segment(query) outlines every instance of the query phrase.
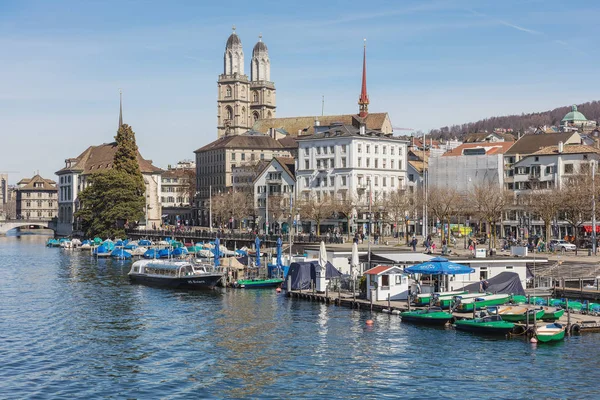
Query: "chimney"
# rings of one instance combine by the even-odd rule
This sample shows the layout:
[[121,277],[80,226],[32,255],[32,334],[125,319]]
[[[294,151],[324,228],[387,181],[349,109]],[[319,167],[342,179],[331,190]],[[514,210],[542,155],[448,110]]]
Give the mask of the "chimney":
[[364,136],[366,133],[366,125],[363,123],[361,123],[359,128],[359,132],[361,136]]
[[319,117],[315,117],[314,125],[315,127],[319,127],[320,126],[320,122],[318,118]]
[[558,144],[558,153],[561,154],[563,153],[564,149],[564,145],[562,141],[561,140]]

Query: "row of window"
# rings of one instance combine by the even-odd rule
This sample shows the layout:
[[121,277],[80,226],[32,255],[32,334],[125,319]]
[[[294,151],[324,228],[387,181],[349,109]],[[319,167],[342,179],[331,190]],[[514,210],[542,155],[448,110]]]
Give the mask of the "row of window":
[[[249,156],[249,160],[251,161],[255,161],[257,158],[255,153],[250,153]],[[240,160],[242,161],[246,161],[246,153],[241,153],[240,156]],[[233,152],[231,154],[231,161],[236,161],[236,154],[237,153]],[[264,153],[260,153],[259,158],[261,160],[265,160],[265,155]]]
[[186,178],[162,178],[162,183],[180,183],[184,184],[188,182],[189,180]]
[[[56,192],[48,192],[48,197],[51,198],[56,197]],[[30,192],[25,192],[25,197],[30,198],[32,197],[32,193]],[[44,193],[42,192],[37,192],[37,197],[39,198],[43,197]]]
[[60,182],[61,184],[66,183],[71,183],[71,176],[69,175],[67,176],[61,176],[60,178]]
[[161,188],[161,192],[165,193],[169,193],[184,192],[188,191],[188,187],[168,187],[162,186]]
[[[268,188],[269,194],[286,193],[292,193],[293,191],[294,186],[292,185],[268,185]],[[268,192],[267,191],[267,185],[260,185],[256,187],[259,194]]]
[[[366,154],[370,154],[371,152],[371,146],[373,146],[374,150],[374,154],[379,154],[380,146],[380,145],[376,145],[366,144],[365,146]],[[381,145],[381,149],[383,155],[386,155],[388,149],[386,145]],[[390,146],[389,151],[390,149],[390,155],[395,155],[396,150],[396,146]],[[358,153],[362,153],[362,144],[358,142],[357,147],[357,151]]]
[[[42,200],[38,200],[37,203],[37,207],[41,207],[43,206],[43,202]],[[32,202],[31,201],[28,201],[24,204],[26,204],[26,207],[31,207]],[[53,201],[49,201],[47,207],[53,207]]]
[[176,197],[168,196],[166,197],[161,197],[161,202],[164,203],[178,203],[189,204],[189,198],[183,197]]

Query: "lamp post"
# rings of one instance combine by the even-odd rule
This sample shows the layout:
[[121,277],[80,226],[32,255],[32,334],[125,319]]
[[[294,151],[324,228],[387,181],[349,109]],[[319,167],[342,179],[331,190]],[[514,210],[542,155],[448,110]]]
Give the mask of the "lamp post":
[[369,220],[368,227],[368,269],[372,268],[371,267],[371,239],[372,221],[371,202],[372,204],[371,198],[372,200],[372,191],[371,180],[368,180],[369,191],[368,208],[368,218],[369,216],[368,222]]
[[592,251],[595,256],[596,254],[596,223],[595,192],[595,175],[596,163],[594,160],[592,163]]

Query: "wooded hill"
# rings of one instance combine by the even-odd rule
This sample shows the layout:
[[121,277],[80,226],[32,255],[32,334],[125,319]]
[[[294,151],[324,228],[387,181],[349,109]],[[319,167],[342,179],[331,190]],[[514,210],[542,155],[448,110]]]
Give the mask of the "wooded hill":
[[[456,137],[460,139],[467,134],[487,131],[492,133],[495,128],[511,129],[515,132],[526,132],[530,128],[534,128],[540,126],[559,126],[562,119],[571,109],[569,105],[542,112],[486,118],[478,121],[431,130],[429,133],[434,138],[441,138],[448,139]],[[600,121],[600,101],[593,101],[577,105],[579,111],[589,120]]]

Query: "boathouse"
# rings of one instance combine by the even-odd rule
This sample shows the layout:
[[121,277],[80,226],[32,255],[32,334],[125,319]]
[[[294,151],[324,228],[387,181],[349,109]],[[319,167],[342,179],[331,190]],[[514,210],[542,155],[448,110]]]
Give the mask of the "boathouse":
[[407,300],[409,295],[409,276],[405,274],[402,268],[395,266],[388,266],[380,265],[365,271],[367,294],[367,299],[370,300],[372,296],[374,301],[383,301],[388,300],[388,295],[390,300]]

